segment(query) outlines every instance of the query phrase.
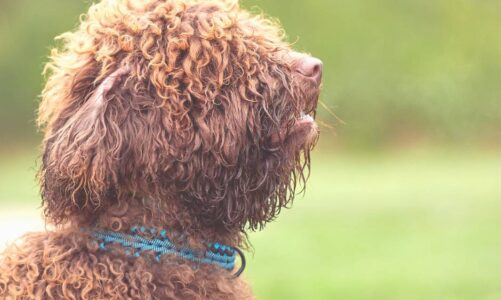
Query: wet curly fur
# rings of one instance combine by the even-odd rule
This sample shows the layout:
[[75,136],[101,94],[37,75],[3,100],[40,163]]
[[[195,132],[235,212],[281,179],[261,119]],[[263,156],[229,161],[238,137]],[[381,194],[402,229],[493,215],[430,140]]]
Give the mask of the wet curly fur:
[[214,265],[196,266],[175,256],[164,256],[159,264],[147,256],[131,259],[120,250],[102,251],[82,228],[97,228],[127,232],[135,223],[183,234],[169,237],[177,243],[184,243],[195,249],[204,249],[206,240],[245,248],[247,230],[259,230],[293,200],[298,185],[303,186],[309,164],[309,154],[318,136],[316,126],[305,128],[296,125],[301,112],[314,113],[319,88],[296,73],[297,64],[304,55],[292,51],[278,25],[260,15],[250,14],[231,1],[161,0],[105,0],[90,8],[76,31],[61,35],[61,49],[54,50],[46,67],[47,80],[39,110],[39,123],[44,132],[43,155],[39,176],[45,218],[54,230],[26,235],[6,250],[0,257],[0,299],[247,299],[253,296],[243,279],[230,279],[228,272]]

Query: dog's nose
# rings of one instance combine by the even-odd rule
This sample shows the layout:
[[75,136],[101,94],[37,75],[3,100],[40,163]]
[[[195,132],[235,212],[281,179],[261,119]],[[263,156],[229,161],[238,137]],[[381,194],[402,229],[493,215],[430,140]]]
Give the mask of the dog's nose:
[[306,57],[302,59],[302,60],[298,66],[298,67],[297,71],[306,77],[310,78],[316,81],[317,85],[321,82],[323,69],[323,65],[322,61],[316,58],[312,57]]

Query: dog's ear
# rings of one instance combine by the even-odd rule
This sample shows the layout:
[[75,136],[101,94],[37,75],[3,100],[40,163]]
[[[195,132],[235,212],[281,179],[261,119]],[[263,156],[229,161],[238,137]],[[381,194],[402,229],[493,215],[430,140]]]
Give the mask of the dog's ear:
[[[124,135],[120,126],[125,116],[120,102],[125,97],[121,87],[126,84],[130,71],[129,67],[122,67],[94,83],[92,70],[81,69],[79,74],[75,74],[71,86],[59,87],[63,82],[53,82],[55,78],[50,78],[41,106],[40,116],[47,115],[47,130],[44,144],[42,164],[40,173],[41,189],[45,215],[56,224],[61,223],[74,216],[91,221],[90,217],[99,209],[111,204],[117,197],[115,188],[119,181],[117,165],[124,147]],[[55,95],[58,90],[65,95]],[[49,99],[56,96],[60,99]]]

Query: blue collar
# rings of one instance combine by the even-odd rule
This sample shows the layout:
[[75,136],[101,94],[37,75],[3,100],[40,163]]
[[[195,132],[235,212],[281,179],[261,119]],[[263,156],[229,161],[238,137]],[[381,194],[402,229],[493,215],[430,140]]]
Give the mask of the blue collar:
[[[196,263],[213,264],[217,265],[231,272],[235,266],[236,255],[238,254],[241,259],[241,266],[237,272],[233,275],[234,278],[239,276],[243,271],[245,267],[245,258],[241,250],[237,248],[217,243],[207,243],[208,249],[204,252],[200,253],[187,248],[178,248],[168,239],[166,230],[161,230],[158,234],[155,228],[148,229],[144,227],[133,226],[131,229],[131,234],[122,233],[113,231],[103,231],[95,230],[90,233],[98,242],[100,250],[106,250],[108,244],[114,244],[119,245],[125,248],[125,254],[135,257],[139,257],[146,252],[155,253],[155,259],[159,262],[162,256],[168,254],[176,255],[185,259]],[[144,237],[146,233],[154,238],[150,238]]]

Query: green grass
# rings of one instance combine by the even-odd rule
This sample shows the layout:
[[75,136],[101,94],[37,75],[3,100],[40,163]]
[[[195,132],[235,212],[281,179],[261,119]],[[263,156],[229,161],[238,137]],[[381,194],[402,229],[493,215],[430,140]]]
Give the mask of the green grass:
[[[368,155],[334,154],[328,157],[322,152],[315,153],[310,183],[305,197],[297,200],[292,210],[284,210],[279,218],[262,232],[250,234],[255,251],[247,255],[248,265],[245,275],[252,285],[259,299],[476,299],[501,299],[501,219],[499,214],[501,207],[501,155],[493,153],[433,152]],[[12,160],[0,159],[0,205],[28,205],[34,210],[39,203],[34,177],[34,156],[22,155]]]
[[251,236],[255,250],[254,256],[250,255],[247,275],[254,287],[259,299],[501,299],[501,219],[499,213],[501,206],[501,155],[473,154],[435,153],[372,157],[344,156],[325,158],[316,157],[306,197],[297,201],[292,210],[283,212],[279,219],[264,231]]

